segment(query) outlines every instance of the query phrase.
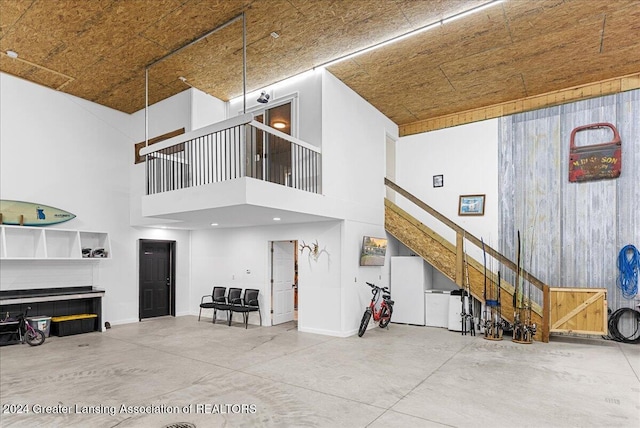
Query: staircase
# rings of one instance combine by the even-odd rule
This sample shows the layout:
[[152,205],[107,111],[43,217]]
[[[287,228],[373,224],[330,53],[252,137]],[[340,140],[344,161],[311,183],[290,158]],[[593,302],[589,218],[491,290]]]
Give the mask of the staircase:
[[[386,186],[413,203],[430,215],[456,232],[456,243],[453,244],[425,225],[389,200],[385,198],[385,230],[459,286],[464,287],[466,283],[465,272],[465,241],[482,248],[482,241],[390,180],[385,179]],[[471,294],[480,301],[484,301],[484,264],[467,256],[466,260]],[[537,324],[536,340],[545,342],[549,341],[549,326],[548,311],[533,302],[532,307],[532,322]],[[514,314],[513,301],[514,286],[501,279],[501,305],[503,318],[512,323]],[[527,272],[521,269],[520,275],[527,281],[543,291],[544,306],[548,307],[549,295],[549,287]],[[502,267],[517,272],[517,265],[494,249],[485,244],[485,252],[498,260]],[[497,273],[487,271],[487,285],[497,283]]]

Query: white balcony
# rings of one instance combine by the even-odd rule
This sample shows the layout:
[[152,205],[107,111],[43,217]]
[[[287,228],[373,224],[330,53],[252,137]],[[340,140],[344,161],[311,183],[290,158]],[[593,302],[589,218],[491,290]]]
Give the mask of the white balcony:
[[344,205],[321,195],[321,154],[318,148],[255,121],[251,115],[242,115],[165,141],[145,148],[140,153],[146,157],[146,195],[142,197],[142,216],[148,218],[158,217],[158,224],[170,222],[176,227],[195,229],[210,227],[213,222],[223,227],[241,227],[271,224],[279,217],[283,223],[303,223],[344,218]]

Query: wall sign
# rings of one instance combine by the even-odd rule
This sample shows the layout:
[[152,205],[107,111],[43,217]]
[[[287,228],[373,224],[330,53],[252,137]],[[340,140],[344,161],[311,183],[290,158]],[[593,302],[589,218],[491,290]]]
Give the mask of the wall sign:
[[[569,176],[569,182],[579,182],[611,178],[617,178],[621,172],[621,142],[619,134],[615,126],[609,123],[597,123],[589,125],[582,126],[572,129],[570,143]],[[578,147],[575,144],[575,135],[579,132],[587,130],[599,129],[602,128],[610,128],[613,132],[613,140],[607,143]]]

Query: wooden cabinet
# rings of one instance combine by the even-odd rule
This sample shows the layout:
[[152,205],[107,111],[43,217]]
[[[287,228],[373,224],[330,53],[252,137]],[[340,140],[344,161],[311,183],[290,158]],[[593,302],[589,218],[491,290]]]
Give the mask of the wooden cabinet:
[[111,258],[111,247],[108,233],[50,228],[2,225],[0,230],[1,234],[0,259],[9,260],[97,260],[104,258]]

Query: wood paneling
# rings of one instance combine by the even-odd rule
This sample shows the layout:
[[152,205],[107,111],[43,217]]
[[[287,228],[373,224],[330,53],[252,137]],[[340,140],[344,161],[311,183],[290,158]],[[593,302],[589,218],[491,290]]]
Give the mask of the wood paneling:
[[549,311],[550,333],[569,333],[595,335],[608,335],[607,314],[607,290],[598,288],[550,288],[550,304]]
[[[546,283],[557,287],[606,288],[609,307],[613,310],[623,307],[635,307],[635,300],[626,300],[617,285],[618,270],[616,261],[621,248],[631,243],[637,246],[640,235],[640,222],[637,214],[640,209],[640,124],[640,89],[620,93],[509,116],[500,120],[499,164],[499,193],[503,195],[499,212],[500,251],[505,254],[515,254],[515,231],[519,229],[524,237],[525,268]],[[569,183],[569,147],[571,131],[576,127],[599,122],[613,123],[620,133],[622,144],[622,171],[620,177],[580,183]],[[592,134],[586,133],[579,145],[586,145],[610,141],[611,132],[607,129]],[[622,328],[632,328],[631,320],[626,320]],[[542,297],[535,292],[534,297],[539,303]]]
[[584,85],[525,98],[515,101],[510,101],[490,106],[414,122],[399,127],[401,136],[410,135],[487,119],[496,118],[522,112],[565,104],[570,102],[593,98],[600,96],[614,94],[640,88],[640,72],[629,75],[615,78],[591,84]]
[[[48,86],[92,101],[130,113],[144,108],[144,67],[244,12],[247,19],[247,91],[252,91],[346,55],[485,3],[481,0],[416,1],[412,0],[218,0],[98,0],[86,1],[0,0],[0,51],[14,50],[25,60],[37,65],[36,69],[4,60],[0,61],[2,71]],[[591,84],[640,73],[640,41],[631,35],[640,33],[640,3],[632,0],[548,0],[540,1],[509,1],[328,68],[331,72],[401,127],[404,135],[587,97],[570,93],[552,100],[548,95],[567,88],[588,88]],[[207,39],[154,72],[150,99],[156,102],[188,88],[176,78],[183,75],[194,86],[224,101],[242,94],[241,25],[236,25],[221,34]],[[610,93],[639,86],[629,80],[600,90]],[[60,83],[60,76],[68,76],[67,84]],[[269,36],[277,31],[279,38]]]

